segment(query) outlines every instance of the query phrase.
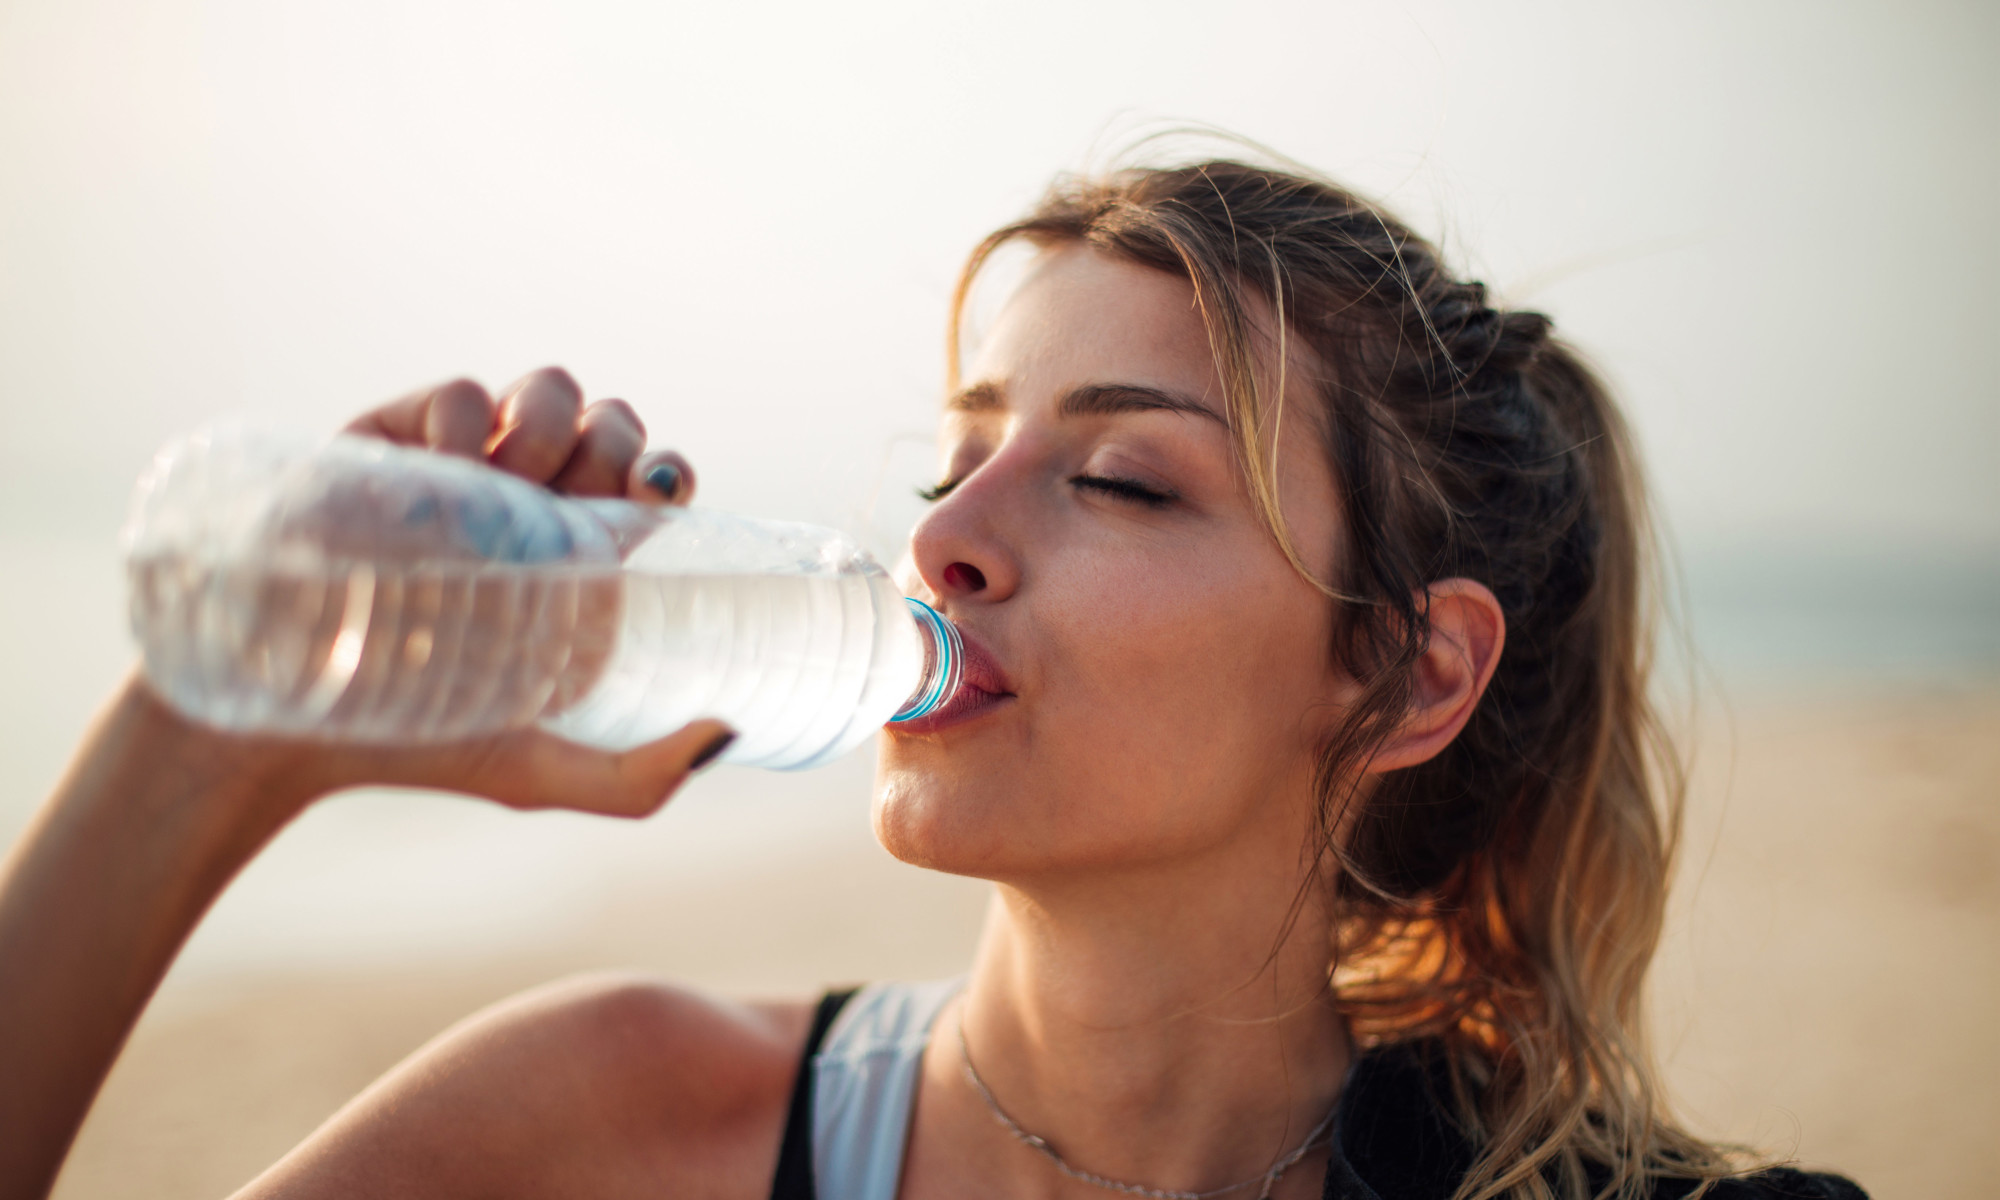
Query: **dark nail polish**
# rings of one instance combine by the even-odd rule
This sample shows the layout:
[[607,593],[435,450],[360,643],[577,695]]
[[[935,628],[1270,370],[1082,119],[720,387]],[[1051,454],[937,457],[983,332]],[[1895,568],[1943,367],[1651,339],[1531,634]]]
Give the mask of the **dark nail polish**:
[[663,463],[654,467],[645,474],[645,482],[665,497],[671,499],[677,492],[682,480],[682,472],[670,463]]
[[736,738],[736,732],[725,732],[714,739],[699,753],[691,763],[689,769],[690,773],[700,770],[721,755]]

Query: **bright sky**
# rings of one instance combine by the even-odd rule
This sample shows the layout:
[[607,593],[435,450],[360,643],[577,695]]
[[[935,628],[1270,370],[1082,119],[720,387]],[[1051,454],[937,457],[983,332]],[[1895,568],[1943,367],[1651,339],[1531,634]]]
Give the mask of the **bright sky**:
[[715,4],[609,1],[0,0],[0,363],[6,378],[0,529],[59,528],[108,540],[131,477],[168,434],[229,413],[315,429],[420,382],[467,372],[496,385],[544,361],[568,364],[594,393],[623,395],[702,467],[710,504],[852,525],[896,436],[927,433],[939,378],[943,301],[958,260],[979,234],[1025,207],[1055,170],[1084,164],[1154,118],[1203,120],[1249,135],[1388,199],[1509,298],[1544,307],[1609,369],[1640,427],[1669,516],[1686,543],[1804,538],[2000,545],[2000,405],[1988,357],[1996,341],[2000,9],[1986,3],[1242,2]]

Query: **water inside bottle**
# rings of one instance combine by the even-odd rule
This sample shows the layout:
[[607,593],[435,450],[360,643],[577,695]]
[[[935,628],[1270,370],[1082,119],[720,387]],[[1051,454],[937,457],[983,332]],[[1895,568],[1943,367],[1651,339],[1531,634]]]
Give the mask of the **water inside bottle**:
[[696,717],[715,716],[740,732],[725,761],[779,767],[810,767],[851,748],[890,718],[913,691],[924,670],[924,652],[901,591],[877,568],[829,575],[652,575],[636,571],[623,578],[624,617],[615,650],[589,694],[543,722],[551,731],[596,745],[622,749],[665,735]]
[[381,744],[440,741],[491,734],[540,722],[553,733],[600,747],[622,750],[668,734],[697,717],[719,717],[741,732],[729,761],[788,767],[812,766],[852,747],[896,712],[922,674],[924,652],[898,588],[878,570],[828,575],[693,575],[410,567],[392,573],[360,565],[318,573],[277,570],[267,565],[155,558],[131,563],[135,632],[152,649],[147,675],[170,703],[223,728]]
[[456,566],[410,566],[391,573],[359,564],[321,571],[288,570],[257,562],[205,562],[188,556],[135,559],[130,565],[134,632],[148,651],[147,672],[151,684],[174,706],[221,728],[374,743],[431,742],[477,736],[530,724],[544,712],[574,704],[600,677],[616,636],[619,579],[615,573],[573,574],[480,571]]

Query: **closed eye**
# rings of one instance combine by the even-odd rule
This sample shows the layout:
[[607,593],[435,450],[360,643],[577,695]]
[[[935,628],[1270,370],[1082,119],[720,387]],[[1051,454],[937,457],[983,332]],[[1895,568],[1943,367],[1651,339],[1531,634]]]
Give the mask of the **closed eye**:
[[1156,489],[1129,479],[1102,476],[1080,475],[1069,480],[1073,485],[1153,508],[1164,507],[1179,498],[1176,493]]
[[[1073,485],[1151,507],[1162,507],[1178,499],[1178,494],[1156,489],[1132,480],[1101,476],[1079,475],[1069,480]],[[927,502],[937,502],[952,493],[963,481],[962,477],[945,480],[933,485],[916,489],[916,496]]]

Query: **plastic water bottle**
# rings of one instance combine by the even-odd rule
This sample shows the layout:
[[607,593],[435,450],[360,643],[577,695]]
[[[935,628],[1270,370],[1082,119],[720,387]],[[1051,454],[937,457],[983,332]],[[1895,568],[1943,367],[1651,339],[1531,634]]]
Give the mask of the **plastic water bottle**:
[[139,483],[124,536],[133,626],[151,688],[186,716],[225,729],[371,744],[431,744],[535,725],[572,740],[614,750],[640,745],[699,717],[721,718],[740,733],[724,760],[779,769],[817,766],[853,748],[884,723],[930,713],[955,691],[963,657],[955,628],[921,602],[905,598],[883,569],[838,531],[708,511],[567,498],[480,463],[353,436],[320,444],[237,430],[211,430],[165,447]]

